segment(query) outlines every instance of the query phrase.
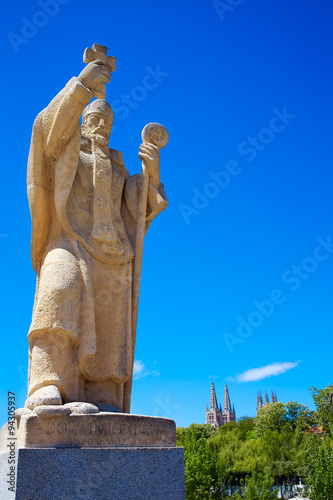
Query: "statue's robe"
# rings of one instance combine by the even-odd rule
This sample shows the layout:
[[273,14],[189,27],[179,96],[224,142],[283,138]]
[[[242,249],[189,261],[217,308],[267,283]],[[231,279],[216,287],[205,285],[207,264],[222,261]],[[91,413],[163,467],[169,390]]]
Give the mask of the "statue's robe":
[[[97,175],[107,177],[111,190],[109,197],[112,209],[105,226],[112,231],[113,243],[94,237],[96,226],[97,211],[93,207],[100,198],[97,189],[106,189],[94,179],[94,160],[91,141],[81,135],[80,117],[84,108],[91,101],[92,94],[77,78],[73,78],[66,86],[38,116],[34,124],[28,166],[28,195],[32,219],[32,263],[37,275],[37,284],[33,316],[28,338],[30,345],[29,396],[43,385],[55,384],[60,388],[64,401],[90,400],[89,385],[93,382],[110,382],[109,386],[116,394],[108,400],[122,409],[123,387],[132,375],[133,366],[132,325],[132,289],[137,210],[141,175],[130,176],[124,165],[121,153],[107,148],[102,169]],[[162,183],[158,187],[149,184],[146,225],[168,205]],[[71,354],[55,340],[60,334],[68,336],[75,349]],[[47,353],[38,353],[38,338],[46,335],[49,343],[47,350],[50,358],[43,360]],[[64,362],[68,364],[67,372],[59,366]],[[40,356],[39,362],[33,363],[33,355]],[[59,364],[51,357],[59,358]]]

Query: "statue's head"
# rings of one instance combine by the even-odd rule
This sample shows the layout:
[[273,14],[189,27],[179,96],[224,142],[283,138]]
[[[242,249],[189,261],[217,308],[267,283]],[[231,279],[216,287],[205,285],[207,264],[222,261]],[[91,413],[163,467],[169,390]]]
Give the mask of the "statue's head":
[[104,147],[108,145],[109,140],[113,123],[114,114],[110,105],[103,99],[96,99],[85,108],[82,114],[82,132],[85,137],[95,140],[100,147]]

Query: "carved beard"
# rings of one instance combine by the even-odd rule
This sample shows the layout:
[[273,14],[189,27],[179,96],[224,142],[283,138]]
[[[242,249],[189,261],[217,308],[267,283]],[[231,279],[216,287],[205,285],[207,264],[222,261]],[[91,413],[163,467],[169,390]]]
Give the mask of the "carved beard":
[[82,131],[84,136],[94,141],[98,146],[102,148],[108,146],[108,139],[104,136],[99,133],[96,133],[96,129],[89,130],[84,127],[83,126],[83,131]]
[[102,148],[108,146],[108,140],[103,136],[99,134],[92,134],[90,138],[94,141],[95,141],[98,146]]

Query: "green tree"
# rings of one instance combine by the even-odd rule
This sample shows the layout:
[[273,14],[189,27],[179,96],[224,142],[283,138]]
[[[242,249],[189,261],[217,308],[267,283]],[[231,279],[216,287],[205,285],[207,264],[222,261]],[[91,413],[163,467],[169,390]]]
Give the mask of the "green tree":
[[308,480],[308,485],[310,489],[312,500],[333,500],[333,453],[330,445],[330,441],[329,437],[326,437],[322,446],[318,449],[314,464],[314,468]]
[[270,489],[274,483],[274,479],[267,474],[263,474],[254,472],[251,476],[247,476],[244,485],[242,486],[243,496],[241,497],[238,492],[234,497],[235,499],[252,500],[276,500],[276,493],[270,491]]
[[209,424],[191,424],[190,428],[177,427],[176,432],[176,446],[185,446],[187,436],[190,432],[194,439],[198,441],[202,438],[206,440],[217,435],[218,431],[213,427]]
[[262,452],[266,458],[266,464],[265,471],[269,473],[272,476],[278,478],[290,478],[295,475],[294,462],[294,457],[297,452],[298,446],[298,441],[296,436],[291,429],[289,423],[287,423],[282,427],[281,432],[269,430],[260,438],[262,446]]
[[310,389],[316,407],[317,413],[317,418],[318,424],[322,426],[326,430],[332,429],[333,423],[333,409],[330,403],[330,397],[329,395],[333,393],[333,384],[331,384],[324,389],[318,389],[314,387]]
[[315,463],[318,453],[319,448],[322,446],[322,439],[317,435],[310,432],[306,432],[302,433],[299,433],[296,435],[298,444],[295,454],[293,458],[293,468],[296,475],[302,477],[306,482],[308,477],[312,474],[315,468]]
[[246,416],[239,418],[238,422],[237,423],[237,432],[238,434],[240,439],[244,441],[253,437],[254,429],[254,418]]
[[265,434],[268,430],[276,431],[280,432],[285,422],[286,414],[287,413],[283,403],[277,402],[269,405],[260,409],[257,415],[254,420],[254,426],[255,436],[259,437]]
[[225,434],[227,433],[236,431],[238,425],[236,421],[231,421],[221,426],[218,431],[219,434]]
[[285,421],[290,423],[291,428],[294,432],[298,429],[303,430],[312,425],[316,423],[315,412],[311,411],[308,407],[302,404],[295,401],[291,401],[286,404],[285,407],[286,410]]
[[203,436],[197,439],[192,429],[186,436],[184,451],[185,475],[186,500],[203,500],[211,498],[220,498],[217,461],[214,453],[210,452],[206,445],[206,442]]
[[[324,390],[312,388],[317,411],[313,412],[307,407],[295,401],[288,402],[285,406],[281,403],[274,403],[260,409],[255,419],[248,417],[240,418],[238,422],[232,422],[221,426],[218,432],[211,425],[193,424],[188,428],[177,428],[177,446],[184,446],[186,487],[187,500],[221,499],[225,498],[225,490],[230,483],[239,484],[246,477],[246,487],[243,491],[245,500],[276,498],[269,490],[273,478],[280,482],[302,477],[305,483],[310,485],[312,490],[311,500],[333,500],[332,492],[333,486],[333,453],[331,449],[333,445],[333,430],[332,405],[327,393],[333,393],[333,384]],[[314,433],[312,428],[314,424],[323,426],[326,431],[325,439]]]
[[[218,435],[208,440],[207,443],[208,448],[212,454],[216,457],[217,462],[218,478],[222,494],[222,499],[224,496],[224,492],[233,477],[234,465],[235,459],[239,450],[240,442],[235,431],[235,426],[226,424],[225,426],[220,427]],[[226,428],[221,431],[224,427]]]
[[188,432],[188,428],[182,427],[177,427],[176,430],[176,446],[182,447],[185,446],[186,437]]
[[238,448],[237,452],[234,457],[233,470],[234,475],[236,476],[249,474],[255,471],[256,472],[264,471],[267,465],[267,457],[263,445],[262,440],[258,438],[253,438],[245,441],[239,442]]
[[218,483],[218,466],[216,456],[207,449],[206,443],[208,438],[219,435],[217,430],[210,425],[204,424],[193,424],[188,428],[176,428],[176,445],[184,447],[185,478],[186,496],[187,500],[198,500],[212,498],[220,498]]

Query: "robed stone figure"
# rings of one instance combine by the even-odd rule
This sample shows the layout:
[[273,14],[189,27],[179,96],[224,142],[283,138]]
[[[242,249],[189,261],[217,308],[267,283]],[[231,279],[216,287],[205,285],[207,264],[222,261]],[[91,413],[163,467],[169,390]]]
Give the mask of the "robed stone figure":
[[[133,272],[141,175],[131,176],[125,167],[121,152],[109,148],[108,144],[113,122],[113,112],[108,103],[101,99],[93,100],[95,87],[110,80],[110,69],[100,60],[88,64],[78,77],[72,78],[65,87],[37,117],[34,124],[28,166],[28,195],[32,219],[32,263],[37,275],[37,286],[32,321],[28,336],[29,344],[29,374],[28,397],[25,406],[32,409],[40,405],[59,405],[70,402],[89,402],[106,411],[129,411],[129,403],[125,385],[130,383],[133,372]],[[141,144],[139,156],[146,165],[149,176],[146,219],[146,227],[168,204],[159,175],[159,149],[152,144]]]

